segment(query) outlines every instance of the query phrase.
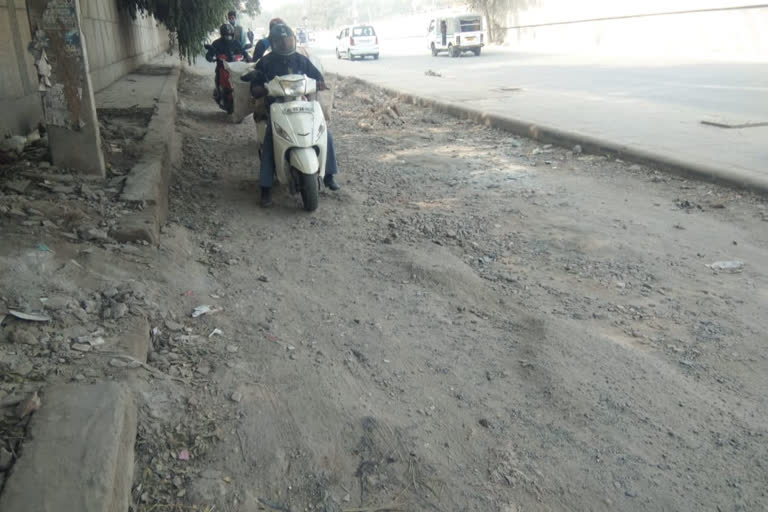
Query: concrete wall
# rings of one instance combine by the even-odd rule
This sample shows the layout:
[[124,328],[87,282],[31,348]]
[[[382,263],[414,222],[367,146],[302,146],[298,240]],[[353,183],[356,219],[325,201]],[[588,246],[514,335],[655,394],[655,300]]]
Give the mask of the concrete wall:
[[[91,80],[94,91],[99,91],[167,49],[168,43],[168,31],[151,17],[140,18],[134,21],[126,13],[118,11],[116,0],[80,0],[81,28],[87,51]],[[26,0],[0,0],[0,114],[0,136],[7,134],[26,134],[42,120],[41,98],[37,92],[38,80],[33,58],[27,50],[31,38],[28,12],[42,11],[46,1],[31,0],[28,5]]]
[[[768,61],[768,8],[684,14],[601,21],[508,30],[507,45],[522,51],[565,53],[578,53],[674,57],[678,56],[735,60],[751,60]],[[746,0],[679,0],[672,2],[665,0],[625,1],[583,0],[577,3],[570,0],[540,0],[538,6],[509,16],[508,26],[543,24],[586,19],[673,11],[746,6],[766,3]]]
[[0,127],[0,136],[10,133],[17,134],[27,134],[42,118],[42,114],[40,98],[37,92],[37,76],[32,57],[26,51],[31,37],[25,0],[0,0],[0,71]]
[[99,91],[167,49],[168,43],[168,31],[151,17],[139,18],[134,22],[127,13],[118,10],[116,0],[80,0],[83,32],[87,49],[91,78],[94,91]]

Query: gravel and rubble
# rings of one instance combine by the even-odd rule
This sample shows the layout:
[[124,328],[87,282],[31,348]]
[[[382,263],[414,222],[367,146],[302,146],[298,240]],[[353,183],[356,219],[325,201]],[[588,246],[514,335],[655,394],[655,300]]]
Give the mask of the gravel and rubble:
[[[768,359],[763,346],[768,216],[764,199],[569,148],[549,146],[419,108],[354,80],[335,77],[336,105],[332,124],[341,166],[340,193],[322,192],[319,211],[308,216],[284,190],[276,190],[274,209],[259,209],[253,122],[233,126],[210,100],[210,75],[191,69],[181,81],[179,127],[184,133],[184,160],[171,186],[170,215],[159,245],[119,244],[109,238],[110,221],[137,207],[118,202],[120,168],[101,184],[32,162],[0,178],[0,220],[5,240],[0,256],[3,307],[51,317],[34,323],[5,315],[0,344],[0,398],[28,399],[52,380],[125,379],[138,394],[139,414],[132,510],[256,511],[481,510],[641,510],[762,509],[768,503],[764,485]],[[146,363],[116,351],[113,342],[133,318],[146,318],[152,334]],[[15,404],[0,417],[0,470],[25,432]],[[707,265],[736,260],[745,263],[738,273],[721,272]]]

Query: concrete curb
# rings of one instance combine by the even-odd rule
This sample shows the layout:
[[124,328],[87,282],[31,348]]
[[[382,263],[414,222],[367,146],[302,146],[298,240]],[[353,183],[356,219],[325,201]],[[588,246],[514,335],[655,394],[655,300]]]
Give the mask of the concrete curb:
[[671,157],[635,147],[617,143],[522,120],[485,112],[455,104],[415,95],[379,85],[354,77],[349,77],[374,87],[380,88],[389,94],[399,97],[412,104],[431,108],[436,111],[447,114],[460,119],[464,119],[543,142],[566,147],[581,146],[583,151],[590,153],[611,155],[635,163],[651,166],[684,177],[713,183],[768,196],[768,174],[763,175],[747,170],[725,169],[707,164],[688,161]]
[[178,84],[182,66],[176,65],[168,76],[157,103],[157,109],[150,122],[142,146],[143,157],[131,170],[127,178],[120,200],[138,203],[144,206],[143,210],[133,215],[127,216],[110,232],[110,236],[120,242],[144,240],[155,245],[159,240],[160,225],[168,218],[168,194],[173,164],[180,160],[181,150],[180,134],[175,130],[178,95]]
[[71,511],[94,512],[125,512],[129,509],[134,467],[134,448],[137,432],[137,407],[132,394],[114,382],[105,382],[94,385],[68,384],[52,387],[43,396],[44,405],[33,417],[30,424],[30,441],[25,442],[23,455],[13,468],[0,501],[0,510],[47,512]]

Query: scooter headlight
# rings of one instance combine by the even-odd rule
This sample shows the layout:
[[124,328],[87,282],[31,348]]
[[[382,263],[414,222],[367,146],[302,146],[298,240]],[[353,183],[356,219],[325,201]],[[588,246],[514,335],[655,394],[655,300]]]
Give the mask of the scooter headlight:
[[274,122],[274,130],[276,134],[285,140],[291,143],[294,143],[293,139],[288,132],[284,129],[278,124]]
[[286,96],[301,96],[305,94],[306,86],[306,79],[291,81],[285,80],[280,82]]

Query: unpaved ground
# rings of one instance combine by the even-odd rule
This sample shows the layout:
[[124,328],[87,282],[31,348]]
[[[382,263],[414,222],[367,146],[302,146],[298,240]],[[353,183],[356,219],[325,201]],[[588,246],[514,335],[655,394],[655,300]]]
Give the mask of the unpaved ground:
[[[757,510],[768,507],[768,473],[766,333],[768,221],[765,202],[724,189],[685,181],[618,162],[545,147],[406,105],[398,105],[401,118],[386,112],[387,98],[345,81],[339,85],[333,130],[337,138],[344,190],[323,195],[319,212],[307,216],[283,190],[270,210],[258,208],[252,123],[229,126],[210,100],[210,76],[189,73],[183,78],[181,128],[185,135],[185,161],[172,190],[172,220],[165,243],[178,268],[163,286],[177,298],[179,318],[203,302],[222,308],[218,313],[180,321],[200,338],[170,335],[154,358],[161,369],[187,360],[192,388],[157,381],[147,389],[155,421],[144,423],[138,474],[146,478],[145,503],[152,503],[159,484],[166,500],[230,510],[469,510]],[[704,264],[739,258],[746,263],[742,273],[716,273]]]
[[[768,451],[766,335],[768,218],[765,201],[720,188],[692,183],[619,162],[543,146],[404,104],[387,111],[390,99],[346,81],[339,84],[333,130],[338,145],[343,191],[323,194],[319,211],[308,216],[281,190],[272,209],[259,209],[253,124],[229,125],[210,97],[212,72],[182,76],[180,129],[185,135],[184,159],[171,190],[171,216],[160,247],[123,246],[100,240],[87,249],[57,241],[54,253],[24,249],[29,258],[55,258],[56,265],[24,267],[28,275],[75,261],[89,273],[79,292],[107,327],[107,345],[120,324],[109,318],[119,297],[129,306],[128,316],[148,314],[153,329],[152,371],[110,368],[99,353],[50,355],[66,378],[133,377],[141,405],[133,510],[289,511],[756,510],[768,508]],[[735,258],[746,263],[741,273],[717,273],[705,265]],[[204,303],[221,310],[193,319],[192,309]],[[107,221],[122,210],[105,205]],[[97,203],[85,217],[99,219]],[[8,210],[6,223],[22,229]],[[44,283],[73,287],[64,279]]]

